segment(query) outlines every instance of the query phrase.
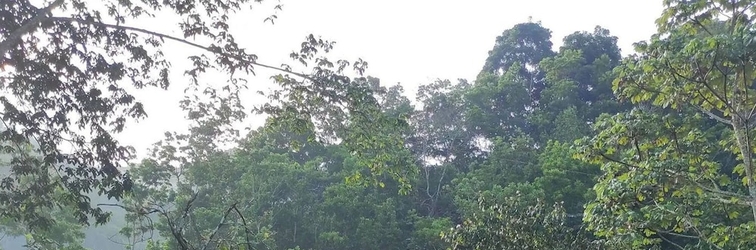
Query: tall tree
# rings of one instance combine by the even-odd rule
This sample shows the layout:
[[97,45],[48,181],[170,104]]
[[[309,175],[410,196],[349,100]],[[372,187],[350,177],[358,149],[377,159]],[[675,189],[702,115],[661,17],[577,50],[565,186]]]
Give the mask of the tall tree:
[[496,38],[494,48],[490,51],[483,68],[481,74],[486,74],[503,75],[516,65],[520,65],[516,70],[516,74],[523,79],[523,87],[525,87],[534,104],[537,103],[544,85],[543,78],[543,73],[538,66],[541,60],[553,56],[551,37],[551,31],[543,27],[540,23],[530,22],[516,24],[513,28],[506,30],[501,35]]
[[466,168],[474,156],[475,152],[472,146],[473,138],[466,125],[469,121],[463,115],[467,107],[465,100],[465,94],[471,86],[468,82],[462,80],[455,84],[448,80],[438,80],[432,83],[420,86],[417,93],[417,100],[421,109],[413,115],[411,122],[415,131],[414,137],[410,139],[412,151],[424,162],[431,165],[436,162],[449,163],[458,168]]
[[[684,1],[670,0],[665,2],[666,8],[658,22],[659,31],[649,42],[637,43],[636,48],[639,54],[628,58],[618,70],[620,74],[613,86],[619,96],[639,105],[633,112],[601,118],[596,127],[598,134],[589,144],[587,158],[602,164],[604,175],[596,187],[597,199],[586,210],[586,220],[599,235],[637,245],[654,244],[662,241],[671,246],[705,249],[718,248],[734,249],[753,248],[756,244],[753,232],[756,219],[756,187],[754,183],[753,134],[754,107],[756,103],[752,97],[756,56],[753,1]],[[733,173],[720,156],[722,151],[729,151],[738,158]],[[711,121],[703,121],[704,117],[720,122],[722,126],[712,128]],[[678,240],[692,237],[693,242]]]
[[593,33],[583,32],[576,32],[564,38],[564,44],[556,55],[542,60],[539,65],[544,72],[546,85],[541,95],[540,106],[528,120],[536,126],[539,142],[544,145],[548,139],[568,142],[586,135],[590,132],[587,124],[592,123],[599,114],[619,112],[628,106],[620,104],[613,94],[611,87],[615,76],[613,70],[619,63],[620,56],[615,37],[610,35],[609,31],[600,27],[596,27]]
[[469,120],[468,129],[490,141],[497,136],[506,136],[509,131],[520,130],[528,134],[536,133],[537,129],[530,125],[526,118],[536,110],[540,104],[541,94],[546,85],[545,78],[545,73],[539,65],[542,60],[553,56],[551,37],[551,31],[545,28],[540,23],[529,22],[517,24],[512,28],[504,31],[502,35],[496,38],[494,48],[490,51],[483,68],[471,90],[467,92],[466,99],[470,104],[466,114]]
[[578,51],[583,59],[583,66],[573,69],[575,75],[571,77],[577,84],[578,97],[585,106],[585,120],[592,121],[602,113],[617,113],[627,108],[627,105],[623,105],[618,102],[612,90],[612,81],[616,78],[613,69],[621,63],[621,57],[620,50],[617,44],[617,37],[612,35],[607,29],[597,26],[592,33],[584,32],[576,32],[563,38],[563,45],[560,49],[560,54],[568,53],[568,51]]

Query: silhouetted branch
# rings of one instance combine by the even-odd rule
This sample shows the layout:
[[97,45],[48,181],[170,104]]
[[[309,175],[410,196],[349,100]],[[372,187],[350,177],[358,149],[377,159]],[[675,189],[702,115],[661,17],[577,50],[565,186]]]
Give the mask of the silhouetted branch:
[[294,72],[286,69],[256,62],[250,59],[244,58],[240,56],[222,52],[209,47],[198,44],[181,38],[144,29],[140,28],[120,25],[116,25],[99,22],[80,19],[67,17],[52,17],[48,19],[55,21],[74,22],[84,24],[107,27],[107,28],[129,30],[147,34],[179,42],[197,48],[216,54],[219,54],[228,57],[253,65],[295,75],[315,82],[317,81],[306,74]]

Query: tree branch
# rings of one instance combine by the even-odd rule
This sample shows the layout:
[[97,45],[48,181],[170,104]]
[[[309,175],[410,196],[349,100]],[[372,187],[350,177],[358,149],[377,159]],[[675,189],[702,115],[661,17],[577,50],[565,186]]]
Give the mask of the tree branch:
[[248,247],[248,249],[253,249],[253,247],[250,238],[251,233],[249,230],[248,225],[244,217],[237,207],[235,203],[232,207],[234,211],[238,214],[242,221],[244,227],[245,233],[246,243]]
[[197,199],[199,192],[194,192],[192,196],[188,202],[187,200],[187,204],[183,212],[183,214],[182,219],[186,218],[189,214],[190,209],[192,206],[194,201]]
[[[734,115],[740,117],[738,118],[744,119],[731,104],[727,99],[723,97],[716,91],[713,88],[706,80],[700,80],[685,76],[681,74],[673,67],[671,63],[667,62],[666,65],[671,71],[672,73],[671,75],[676,82],[681,80],[680,79],[691,82],[696,83],[702,84],[706,89],[710,91],[715,98],[723,103]],[[713,105],[713,102],[709,101],[705,96],[700,93],[699,89],[699,96],[706,101]],[[718,105],[714,105],[715,107]]]
[[710,111],[708,111],[701,107],[697,105],[694,105],[696,109],[697,109],[701,112],[707,115],[711,118],[715,120],[730,126],[732,126],[732,123],[728,120],[722,117],[717,115]]
[[602,152],[599,152],[599,155],[606,160],[617,163],[623,165],[632,169],[638,169],[639,167],[635,165],[613,158],[607,155]]
[[66,17],[50,17],[48,20],[66,22],[72,22],[97,26],[101,26],[113,29],[120,29],[134,31],[178,42],[216,54],[218,54],[257,66],[282,72],[292,74],[305,79],[315,82],[317,82],[315,79],[303,73],[294,72],[286,69],[256,62],[237,55],[217,51],[209,47],[198,44],[181,38],[144,29],[140,28],[120,25],[106,24],[106,23],[91,21],[81,19]]
[[96,205],[97,206],[104,206],[119,207],[123,209],[128,212],[135,213],[140,216],[147,215],[158,212],[160,211],[157,209],[147,210],[142,208],[138,209],[132,209],[120,204],[106,203],[101,203]]
[[225,221],[227,217],[230,213],[236,206],[236,203],[233,203],[226,211],[216,227],[208,238],[207,242],[204,245],[202,249],[203,250],[207,249],[207,247],[211,244],[212,240],[219,230],[225,223]]
[[660,238],[674,246],[678,249],[682,249],[684,250],[685,248],[674,242],[670,240],[663,236],[663,234],[658,234],[657,232],[657,234]]
[[168,214],[162,206],[158,206],[162,209],[158,212],[165,218],[172,235],[173,235],[179,245],[179,249],[183,250],[187,250],[191,248],[190,247],[189,243],[183,235],[181,231],[181,229],[176,229],[178,228],[176,225],[175,221],[171,219],[170,215]]

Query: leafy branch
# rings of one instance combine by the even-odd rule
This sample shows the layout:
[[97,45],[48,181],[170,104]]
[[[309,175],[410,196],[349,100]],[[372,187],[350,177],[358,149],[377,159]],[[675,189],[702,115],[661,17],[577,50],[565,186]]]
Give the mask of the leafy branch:
[[51,14],[52,15],[51,11],[61,6],[64,2],[64,0],[57,0],[46,7],[38,10],[37,15],[23,25],[17,29],[10,33],[8,37],[0,43],[0,55],[3,59],[8,50],[24,35],[28,34],[32,32],[43,22],[50,19]]

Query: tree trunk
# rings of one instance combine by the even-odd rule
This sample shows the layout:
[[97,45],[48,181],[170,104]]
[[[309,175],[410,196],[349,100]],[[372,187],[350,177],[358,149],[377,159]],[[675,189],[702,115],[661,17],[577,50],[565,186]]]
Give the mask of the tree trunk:
[[753,153],[749,131],[750,127],[748,123],[749,116],[749,110],[746,106],[748,96],[745,81],[747,78],[746,70],[744,70],[737,75],[741,75],[737,79],[742,79],[744,82],[743,86],[740,86],[737,80],[733,87],[733,100],[731,103],[731,119],[734,135],[743,161],[746,178],[746,183],[748,190],[750,200],[748,201],[752,209],[753,216],[753,221],[756,221],[756,187],[754,184],[754,170]]
[[732,119],[733,123],[733,128],[737,143],[742,156],[744,166],[747,180],[746,184],[748,188],[749,196],[751,199],[749,203],[752,209],[753,216],[753,220],[756,221],[756,186],[754,185],[753,168],[752,148],[751,143],[747,135],[747,128],[745,123],[739,118],[735,117]]
[[753,216],[753,221],[756,222],[756,186],[754,183],[754,164],[752,142],[749,134],[751,127],[749,123],[751,111],[749,107],[748,83],[752,81],[749,72],[750,65],[746,63],[736,75],[736,80],[732,86],[733,95],[730,104],[731,115],[730,114],[734,135],[743,161],[747,186],[750,200],[748,201],[752,209]]

